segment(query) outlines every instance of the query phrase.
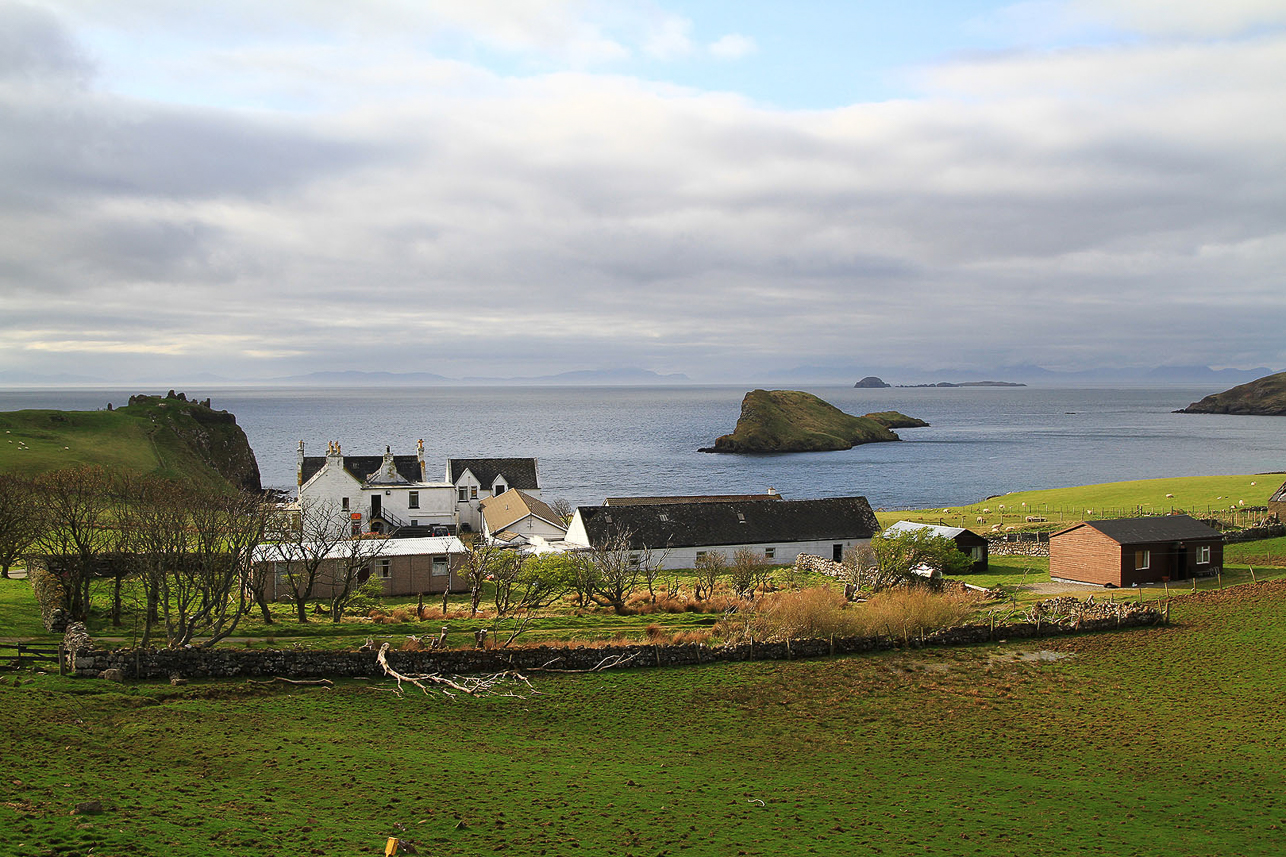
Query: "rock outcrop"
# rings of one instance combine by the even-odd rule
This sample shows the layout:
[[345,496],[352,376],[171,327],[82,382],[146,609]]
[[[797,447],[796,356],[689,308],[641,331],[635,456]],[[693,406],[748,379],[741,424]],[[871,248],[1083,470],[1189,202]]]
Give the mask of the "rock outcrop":
[[1251,415],[1286,416],[1286,371],[1264,377],[1256,380],[1204,398],[1175,413],[1185,413]]
[[854,388],[888,388],[892,386],[876,376],[867,376],[854,384]]
[[740,417],[733,433],[719,437],[713,447],[701,448],[701,452],[736,453],[760,453],[844,450],[863,443],[896,441],[900,439],[888,426],[894,423],[903,426],[928,424],[894,411],[860,417],[845,413],[814,395],[799,391],[776,391],[754,390],[744,396]]

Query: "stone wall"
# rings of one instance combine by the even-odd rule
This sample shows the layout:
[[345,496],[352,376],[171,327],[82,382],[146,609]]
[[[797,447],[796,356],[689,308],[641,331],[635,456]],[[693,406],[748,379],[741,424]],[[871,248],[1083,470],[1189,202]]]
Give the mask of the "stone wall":
[[1016,556],[1049,557],[1049,542],[1023,541],[989,540],[988,545],[989,556]]
[[[504,649],[389,651],[387,658],[391,667],[403,673],[483,674],[509,670],[590,670],[612,657],[631,667],[662,667],[757,660],[788,660],[894,649],[904,645],[951,646],[982,643],[998,639],[1012,640],[1158,624],[1165,618],[1156,607],[1116,602],[1095,615],[1071,610],[1064,604],[1056,611],[1035,611],[1028,620],[997,625],[971,624],[940,630],[916,639],[903,640],[882,636],[743,643],[719,646],[700,644],[668,645],[626,644],[597,647],[540,646]],[[130,679],[261,677],[310,678],[383,677],[374,651],[203,649],[145,649],[97,650],[69,632],[66,639],[74,675],[85,677],[109,676]]]
[[1258,540],[1286,536],[1286,524],[1278,523],[1273,523],[1237,531],[1224,533],[1225,543],[1234,543]]

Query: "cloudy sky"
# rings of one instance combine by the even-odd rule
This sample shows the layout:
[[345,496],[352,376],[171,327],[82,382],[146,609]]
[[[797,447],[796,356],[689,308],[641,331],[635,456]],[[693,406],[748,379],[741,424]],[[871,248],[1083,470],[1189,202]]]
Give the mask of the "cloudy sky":
[[361,0],[110,0],[0,0],[0,371],[91,375],[116,380],[197,375],[252,378],[341,369],[513,376],[626,365],[714,381],[741,381],[802,364],[978,368],[1027,363],[1058,369],[1176,364],[1286,366],[1286,6],[1281,0],[1041,0],[1020,3],[857,0]]

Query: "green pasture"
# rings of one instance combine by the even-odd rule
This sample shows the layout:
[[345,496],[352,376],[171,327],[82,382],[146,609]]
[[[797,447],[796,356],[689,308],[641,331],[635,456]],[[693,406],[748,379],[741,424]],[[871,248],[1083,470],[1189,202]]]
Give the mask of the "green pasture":
[[[1286,776],[1279,761],[1286,725],[1276,716],[1286,660],[1286,584],[1276,583],[1175,600],[1172,626],[948,650],[905,651],[864,657],[569,675],[532,673],[535,696],[453,700],[414,692],[396,697],[387,682],[344,682],[332,689],[233,682],[120,685],[23,673],[0,679],[0,712],[9,728],[0,750],[0,855],[170,855],[381,854],[390,834],[413,841],[421,854],[805,855],[812,854],[1277,855],[1286,829]],[[73,815],[78,802],[101,800],[102,814]]]
[[1102,518],[1147,513],[1168,513],[1175,510],[1203,517],[1218,511],[1236,516],[1232,507],[1262,506],[1286,478],[1280,473],[1243,475],[1184,477],[1119,482],[1011,493],[960,506],[946,506],[922,510],[876,512],[883,527],[900,519],[988,530],[992,525],[1017,526],[1025,524],[1028,516],[1045,517],[1050,524],[1070,523],[1090,517]]

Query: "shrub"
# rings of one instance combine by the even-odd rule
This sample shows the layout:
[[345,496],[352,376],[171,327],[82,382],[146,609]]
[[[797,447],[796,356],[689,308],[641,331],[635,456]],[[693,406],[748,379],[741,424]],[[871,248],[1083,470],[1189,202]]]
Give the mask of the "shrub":
[[861,633],[861,623],[856,611],[850,608],[842,594],[829,587],[815,587],[806,589],[779,592],[763,597],[756,603],[757,610],[749,624],[749,631],[753,639],[762,641],[856,635]]
[[885,634],[906,639],[942,628],[958,624],[972,613],[977,603],[973,596],[958,592],[936,593],[923,586],[903,586],[881,591],[854,612],[859,618],[859,626],[866,635]]

